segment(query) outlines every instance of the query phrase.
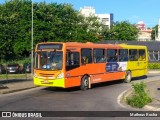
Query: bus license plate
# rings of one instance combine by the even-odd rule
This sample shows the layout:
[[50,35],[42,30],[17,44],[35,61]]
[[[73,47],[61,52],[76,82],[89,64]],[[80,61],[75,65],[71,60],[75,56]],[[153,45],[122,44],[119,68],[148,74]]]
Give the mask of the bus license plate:
[[48,80],[44,80],[44,83],[48,83],[49,81]]

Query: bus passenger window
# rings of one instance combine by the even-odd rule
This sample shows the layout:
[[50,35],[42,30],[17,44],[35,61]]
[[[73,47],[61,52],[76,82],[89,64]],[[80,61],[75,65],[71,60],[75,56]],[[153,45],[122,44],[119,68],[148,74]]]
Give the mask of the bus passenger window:
[[79,65],[79,53],[77,52],[69,52],[68,51],[67,56],[66,60],[67,58],[66,64],[67,66],[78,65]]
[[88,62],[88,58],[85,56],[82,57],[82,62],[83,64],[87,64]]
[[82,50],[81,48],[81,63],[84,64],[92,63],[92,50],[87,48],[83,48]]
[[119,61],[122,62],[128,61],[128,49],[120,49],[119,52]]
[[139,56],[138,60],[141,61],[145,61],[146,59],[146,54],[144,49],[140,49],[142,50],[139,50]]
[[118,60],[118,50],[116,49],[108,49],[107,52],[107,62],[117,62]]
[[138,59],[138,54],[137,49],[130,49],[129,52],[129,60],[132,61],[137,61]]
[[105,49],[94,49],[94,63],[102,63],[106,62],[105,51]]

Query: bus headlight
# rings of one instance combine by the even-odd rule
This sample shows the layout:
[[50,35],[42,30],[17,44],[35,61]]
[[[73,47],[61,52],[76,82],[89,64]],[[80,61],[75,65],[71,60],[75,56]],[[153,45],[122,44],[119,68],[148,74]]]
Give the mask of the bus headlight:
[[60,73],[57,77],[59,79],[64,77],[64,73]]
[[36,73],[34,73],[34,77],[38,77]]

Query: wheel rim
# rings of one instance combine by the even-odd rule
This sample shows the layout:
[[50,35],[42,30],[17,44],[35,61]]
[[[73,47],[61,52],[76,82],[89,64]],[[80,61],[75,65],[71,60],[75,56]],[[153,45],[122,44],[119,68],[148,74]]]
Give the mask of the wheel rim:
[[127,81],[130,81],[131,80],[131,76],[129,72],[127,75]]
[[84,86],[87,87],[88,85],[88,81],[87,76],[84,80]]

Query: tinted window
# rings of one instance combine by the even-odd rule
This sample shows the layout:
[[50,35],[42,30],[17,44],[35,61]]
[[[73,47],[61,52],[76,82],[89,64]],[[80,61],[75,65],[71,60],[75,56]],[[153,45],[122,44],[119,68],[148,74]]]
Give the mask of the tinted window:
[[105,53],[105,49],[94,49],[94,62],[97,63],[101,63],[106,62]]
[[120,62],[127,61],[128,61],[128,49],[120,49],[119,52],[119,60]]
[[70,70],[74,69],[80,66],[79,52],[67,52],[66,55],[66,69],[67,71]]
[[132,61],[137,61],[138,59],[138,53],[136,49],[130,49],[129,52],[129,60]]
[[146,53],[144,49],[140,49],[142,50],[139,50],[139,59],[137,60],[142,61],[146,60]]
[[82,61],[81,59],[83,65],[84,64],[92,63],[92,50],[90,49],[84,48],[86,49],[81,49],[81,55]]
[[67,52],[67,61],[66,65],[69,66],[75,65],[79,65],[80,61],[79,63],[79,53],[77,52]]
[[107,62],[117,62],[118,60],[118,50],[116,49],[108,49],[107,52]]

